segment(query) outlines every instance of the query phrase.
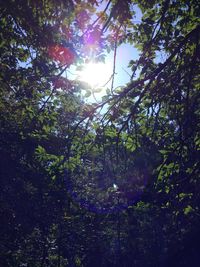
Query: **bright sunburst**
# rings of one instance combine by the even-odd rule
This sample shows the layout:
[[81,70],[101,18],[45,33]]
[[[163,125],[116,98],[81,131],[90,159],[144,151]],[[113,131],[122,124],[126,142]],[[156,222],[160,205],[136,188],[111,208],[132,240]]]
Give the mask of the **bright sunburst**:
[[112,68],[111,64],[107,63],[108,64],[100,63],[87,63],[80,72],[79,74],[79,78],[80,80],[88,83],[93,89],[104,86],[109,80],[111,76],[112,72]]

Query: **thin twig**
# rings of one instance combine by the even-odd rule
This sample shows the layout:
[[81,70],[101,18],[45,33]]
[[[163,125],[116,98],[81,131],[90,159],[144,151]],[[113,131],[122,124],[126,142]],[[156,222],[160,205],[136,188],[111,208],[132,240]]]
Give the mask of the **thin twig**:
[[81,36],[82,37],[86,34],[87,34],[89,30],[93,28],[94,26],[99,20],[103,15],[103,12],[104,14],[107,10],[112,1],[113,0],[109,0],[109,1],[106,6],[101,15],[97,17],[97,19],[90,25],[89,26],[91,27],[89,27],[85,30]]
[[114,92],[113,94],[114,81],[115,76],[116,72],[115,74],[116,66],[116,60],[117,54],[118,38],[120,29],[122,25],[121,23],[117,30],[116,35],[114,50],[113,65],[112,81],[111,84],[111,92],[113,96]]

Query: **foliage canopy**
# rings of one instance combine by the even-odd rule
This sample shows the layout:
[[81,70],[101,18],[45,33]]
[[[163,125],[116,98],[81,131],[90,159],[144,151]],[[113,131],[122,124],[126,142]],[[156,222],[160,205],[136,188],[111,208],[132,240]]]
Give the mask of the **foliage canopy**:
[[[80,266],[85,267],[130,266],[199,266],[199,252],[200,154],[200,6],[197,0],[132,1],[64,0],[44,0],[40,1],[26,0],[9,0],[0,2],[0,57],[0,176],[1,180],[0,211],[1,222],[0,265],[5,267],[18,266],[36,267],[59,266]],[[122,87],[116,89],[111,86],[101,102],[89,104],[82,94],[83,90],[88,90],[88,85],[69,78],[69,68],[73,65],[79,66],[91,58],[101,62],[110,50],[114,50],[114,56],[119,45],[125,43],[135,46],[140,54],[139,59],[130,59],[129,67],[131,72],[130,82]],[[134,21],[138,12],[141,13],[140,21]]]

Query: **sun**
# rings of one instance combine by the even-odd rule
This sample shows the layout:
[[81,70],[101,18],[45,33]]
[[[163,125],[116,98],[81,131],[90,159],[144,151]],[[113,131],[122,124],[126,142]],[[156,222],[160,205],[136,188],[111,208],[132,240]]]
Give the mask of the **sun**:
[[94,89],[98,87],[103,87],[109,80],[112,74],[112,68],[111,64],[107,63],[86,63],[83,68],[79,73],[79,79],[89,84],[90,85],[92,89]]

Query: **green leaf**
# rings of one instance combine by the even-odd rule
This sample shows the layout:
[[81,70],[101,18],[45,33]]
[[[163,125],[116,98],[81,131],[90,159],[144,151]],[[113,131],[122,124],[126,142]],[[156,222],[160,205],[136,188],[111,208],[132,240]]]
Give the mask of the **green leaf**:
[[87,90],[84,96],[87,98],[91,96],[91,91],[89,90]]
[[193,209],[189,204],[184,210],[184,214],[187,215],[193,211]]

